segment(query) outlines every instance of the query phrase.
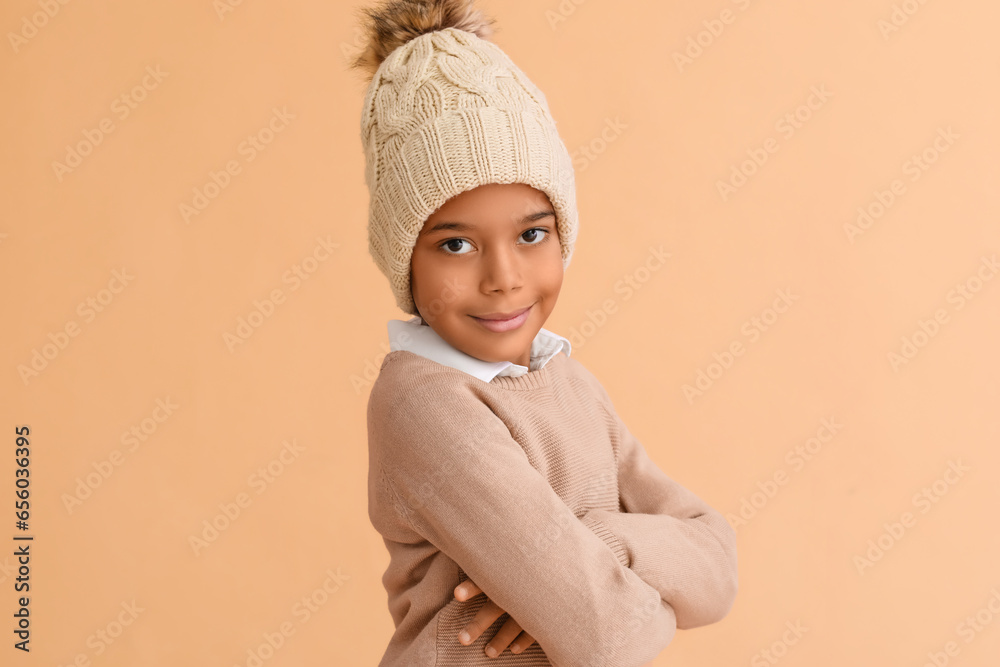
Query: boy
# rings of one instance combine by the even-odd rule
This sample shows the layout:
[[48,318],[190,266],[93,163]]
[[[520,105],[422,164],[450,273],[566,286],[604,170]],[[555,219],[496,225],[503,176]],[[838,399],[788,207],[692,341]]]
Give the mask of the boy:
[[389,322],[390,347],[368,400],[369,516],[391,555],[383,580],[396,629],[379,665],[484,665],[511,646],[506,664],[622,666],[646,664],[668,645],[677,630],[716,622],[728,614],[737,590],[735,534],[722,515],[662,472],[622,422],[602,385],[571,357],[570,341],[542,328],[556,302],[577,235],[573,169],[541,91],[489,40],[489,23],[464,0],[408,0],[371,11],[371,42],[357,64],[373,73],[361,119],[370,193],[369,241],[371,254],[389,281],[400,308],[416,317]]

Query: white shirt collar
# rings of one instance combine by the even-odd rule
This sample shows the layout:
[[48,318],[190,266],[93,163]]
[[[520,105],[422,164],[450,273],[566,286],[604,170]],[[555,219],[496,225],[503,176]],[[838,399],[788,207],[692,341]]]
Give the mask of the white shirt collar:
[[[422,325],[420,316],[413,316],[407,321],[393,319],[388,322],[388,332],[390,343],[390,351],[406,350],[447,366],[469,373],[485,382],[490,382],[496,376],[518,376],[530,372],[528,368],[510,361],[490,362],[478,359],[462,352],[452,346],[442,338],[429,326]],[[571,353],[571,344],[569,340],[542,327],[532,342],[529,354],[530,371],[539,370],[553,357],[564,349],[568,357]]]

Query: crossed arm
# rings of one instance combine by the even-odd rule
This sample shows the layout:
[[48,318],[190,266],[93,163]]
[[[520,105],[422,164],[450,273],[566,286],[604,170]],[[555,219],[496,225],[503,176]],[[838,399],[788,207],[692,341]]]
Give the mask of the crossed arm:
[[690,629],[717,622],[726,616],[734,601],[738,588],[736,534],[724,516],[692,492],[668,476],[651,460],[642,444],[628,429],[613,409],[610,413],[616,424],[619,436],[618,477],[621,512],[591,510],[580,520],[593,529],[613,550],[619,544],[628,555],[628,567],[654,588],[675,609],[678,629]]
[[[617,423],[618,443],[618,484],[622,513],[594,509],[579,519],[608,545],[622,564],[658,591],[662,599],[674,609],[677,629],[695,628],[719,621],[729,612],[738,588],[735,532],[723,516],[690,491],[667,476],[649,457],[641,443],[612,410],[608,416]],[[513,615],[489,642],[499,653],[514,641],[522,651],[534,640],[527,632],[520,633],[521,628]],[[505,611],[490,600],[470,624],[469,631],[473,641]],[[473,596],[480,590],[473,581],[471,589]]]

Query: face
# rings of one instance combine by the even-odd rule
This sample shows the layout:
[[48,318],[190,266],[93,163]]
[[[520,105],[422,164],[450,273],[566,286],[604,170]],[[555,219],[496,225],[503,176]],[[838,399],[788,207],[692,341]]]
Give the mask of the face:
[[487,184],[462,193],[449,200],[429,217],[418,236],[411,259],[411,293],[421,318],[452,346],[473,357],[486,361],[508,361],[528,367],[531,343],[554,308],[563,280],[561,251],[554,210],[546,194],[525,184]]

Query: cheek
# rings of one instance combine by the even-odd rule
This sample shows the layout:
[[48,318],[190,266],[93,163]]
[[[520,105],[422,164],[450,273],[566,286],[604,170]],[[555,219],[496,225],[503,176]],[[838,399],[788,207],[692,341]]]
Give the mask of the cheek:
[[557,291],[560,289],[564,275],[564,271],[562,267],[561,259],[558,255],[556,258],[546,263],[543,269],[538,272],[541,285],[550,291]]
[[437,279],[433,264],[422,254],[414,253],[411,262],[411,271],[410,275],[411,291],[416,298],[427,294],[429,290],[433,290]]
[[436,310],[439,316],[456,307],[469,292],[469,286],[473,284],[454,263],[441,262],[433,257],[415,255],[411,265],[411,293],[418,306],[428,312]]

